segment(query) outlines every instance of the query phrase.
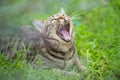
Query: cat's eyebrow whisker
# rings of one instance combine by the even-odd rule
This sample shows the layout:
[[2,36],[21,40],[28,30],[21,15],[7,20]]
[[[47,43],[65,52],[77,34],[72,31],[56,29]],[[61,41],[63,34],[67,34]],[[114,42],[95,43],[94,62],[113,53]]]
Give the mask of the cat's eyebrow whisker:
[[81,12],[79,11],[77,11],[71,14],[72,16],[77,14]]
[[81,12],[77,12],[72,14],[70,15],[73,16],[79,14]]
[[85,12],[81,12],[77,14],[77,12],[75,16],[74,14],[72,17],[76,17],[81,15],[82,14],[89,12],[87,11],[83,11]]
[[71,20],[79,19],[83,17],[72,17]]

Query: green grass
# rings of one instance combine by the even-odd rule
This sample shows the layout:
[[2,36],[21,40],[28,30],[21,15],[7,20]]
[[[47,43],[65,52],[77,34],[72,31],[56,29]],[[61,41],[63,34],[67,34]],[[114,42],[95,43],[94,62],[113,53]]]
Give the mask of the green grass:
[[[28,12],[24,13],[24,15],[20,15],[25,11],[23,11],[24,6],[23,6],[18,10],[13,9],[11,10],[15,13],[13,14],[9,12],[11,11],[10,10],[4,15],[8,18],[5,20],[3,18],[3,22],[7,21],[7,29],[9,24],[11,26],[26,24],[26,23],[31,24],[31,20],[34,19],[45,19],[52,14],[54,14],[61,5],[66,8],[67,13],[73,17],[73,22],[75,26],[75,45],[77,50],[77,54],[78,54],[82,63],[87,67],[88,71],[87,75],[83,73],[79,73],[80,77],[79,77],[75,75],[67,75],[65,76],[59,73],[57,74],[52,71],[53,70],[32,69],[30,65],[24,61],[22,63],[19,58],[13,61],[8,61],[6,62],[0,55],[0,80],[119,80],[120,78],[120,26],[120,15],[119,17],[120,9],[119,0],[113,1],[111,1],[108,5],[104,5],[92,8],[85,10],[79,10],[79,4],[84,0],[76,1],[71,0],[67,3],[65,2],[60,5],[51,2],[51,4],[56,5],[57,5],[57,7],[52,9],[46,0],[45,4],[46,6],[47,7],[43,7],[42,13],[37,10],[33,10],[29,9]],[[23,3],[27,3],[29,1],[23,2],[23,0],[21,1],[14,2],[16,1],[14,1],[8,4],[13,4],[15,3],[19,5]],[[8,9],[7,6],[0,11],[4,14],[4,9]],[[70,70],[78,72],[74,68]],[[50,10],[43,10],[47,8],[50,7]],[[10,21],[12,17],[13,21]],[[9,14],[10,15],[12,16],[8,16],[8,12]],[[58,2],[60,1],[56,2],[56,3],[60,3]],[[19,11],[21,8],[22,10],[20,11]],[[82,12],[84,13],[79,13]],[[0,33],[3,34],[5,33]]]
[[[113,9],[110,7],[108,7],[103,9],[104,8],[99,8],[99,12],[95,9],[90,13],[87,14],[88,21],[89,20],[91,20],[87,23],[82,23],[79,27],[75,28],[76,32],[76,44],[78,51],[79,54],[84,56],[84,60],[86,60],[86,64],[88,68],[89,69],[91,74],[92,74],[90,79],[87,80],[90,80],[96,78],[99,80],[117,80],[116,76],[119,75],[120,78],[120,69],[119,71],[120,65],[119,59],[120,61],[120,47],[119,49],[120,43],[120,38],[119,34],[120,32],[120,28],[117,26],[119,25],[117,13],[113,11],[110,11]],[[102,9],[101,13],[100,11]],[[110,15],[113,14],[112,16]],[[86,19],[86,16],[85,17]]]

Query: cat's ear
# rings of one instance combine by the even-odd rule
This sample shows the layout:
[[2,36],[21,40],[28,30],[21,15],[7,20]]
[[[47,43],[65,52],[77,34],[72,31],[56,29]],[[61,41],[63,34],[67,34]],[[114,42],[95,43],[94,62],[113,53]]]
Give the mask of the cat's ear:
[[43,29],[44,25],[44,21],[34,20],[33,19],[32,23],[36,28],[38,30],[41,32]]
[[61,14],[65,14],[65,12],[63,8],[61,8],[59,12]]

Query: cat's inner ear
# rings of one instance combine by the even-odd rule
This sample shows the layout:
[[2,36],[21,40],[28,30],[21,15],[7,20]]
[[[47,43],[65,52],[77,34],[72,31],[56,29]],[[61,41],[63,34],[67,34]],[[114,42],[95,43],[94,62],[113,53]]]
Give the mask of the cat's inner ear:
[[59,12],[59,14],[65,14],[65,12],[63,8],[61,8]]
[[35,28],[41,32],[43,30],[44,26],[44,21],[34,20],[33,19],[32,23],[35,27]]

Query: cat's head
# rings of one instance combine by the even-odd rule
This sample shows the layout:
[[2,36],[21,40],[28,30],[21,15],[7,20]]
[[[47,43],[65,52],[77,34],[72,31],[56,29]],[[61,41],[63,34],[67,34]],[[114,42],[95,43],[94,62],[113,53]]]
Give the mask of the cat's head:
[[54,15],[49,17],[47,20],[43,21],[39,21],[37,20],[33,21],[34,26],[39,30],[42,35],[43,33],[44,38],[45,36],[46,41],[50,42],[52,45],[52,43],[55,44],[59,44],[60,46],[60,44],[64,46],[64,45],[68,46],[69,44],[73,43],[74,38],[73,37],[74,32],[73,31],[73,27],[71,19],[68,15],[65,14],[67,13],[65,13],[63,8],[62,7],[58,13]]

